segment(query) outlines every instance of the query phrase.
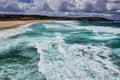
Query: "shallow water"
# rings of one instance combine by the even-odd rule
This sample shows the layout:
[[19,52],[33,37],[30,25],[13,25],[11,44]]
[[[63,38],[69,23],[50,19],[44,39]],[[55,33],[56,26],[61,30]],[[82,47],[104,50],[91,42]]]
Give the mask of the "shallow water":
[[120,78],[120,23],[104,22],[91,22],[69,21],[55,21],[53,22],[46,22],[29,24],[27,25],[12,29],[0,31],[0,80],[119,80]]

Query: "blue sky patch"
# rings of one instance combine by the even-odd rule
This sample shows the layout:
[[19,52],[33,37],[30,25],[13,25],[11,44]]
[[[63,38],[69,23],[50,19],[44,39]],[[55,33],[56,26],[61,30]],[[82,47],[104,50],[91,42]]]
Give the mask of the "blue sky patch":
[[21,2],[29,3],[33,1],[31,0],[18,0]]

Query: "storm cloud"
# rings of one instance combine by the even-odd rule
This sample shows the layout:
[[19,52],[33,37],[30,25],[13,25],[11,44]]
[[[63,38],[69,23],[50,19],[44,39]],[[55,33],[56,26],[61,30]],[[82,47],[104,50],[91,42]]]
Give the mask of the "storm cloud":
[[87,16],[89,17],[93,16],[94,17],[99,16],[106,17],[111,19],[120,20],[120,0],[0,0],[0,13],[15,13],[32,14],[48,15],[61,16],[74,16],[78,17],[81,16],[79,17],[85,16],[83,17]]

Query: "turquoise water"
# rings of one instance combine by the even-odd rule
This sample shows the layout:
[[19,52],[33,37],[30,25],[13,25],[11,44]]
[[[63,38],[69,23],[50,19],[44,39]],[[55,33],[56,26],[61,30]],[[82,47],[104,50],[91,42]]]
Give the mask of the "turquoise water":
[[0,80],[119,80],[120,78],[120,23],[106,22],[90,22],[70,21],[55,21],[51,22],[47,22],[28,24],[17,28],[6,30],[1,30],[0,33]]

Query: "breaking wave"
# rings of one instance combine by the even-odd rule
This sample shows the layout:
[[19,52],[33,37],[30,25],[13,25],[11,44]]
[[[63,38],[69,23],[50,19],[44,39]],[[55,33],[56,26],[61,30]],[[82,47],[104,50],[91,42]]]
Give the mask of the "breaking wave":
[[[5,80],[5,79],[16,80],[20,80],[18,79],[25,80],[119,80],[120,78],[120,27],[119,29],[120,24],[109,23],[107,22],[103,23],[97,22],[90,22],[68,21],[55,21],[53,22],[36,23],[30,25],[29,24],[27,28],[20,27],[16,29],[6,30],[0,31],[0,34],[6,35],[4,36],[0,36],[0,79]],[[14,31],[18,33],[13,34],[9,34],[9,32],[14,33]],[[4,39],[2,38],[5,37]]]

